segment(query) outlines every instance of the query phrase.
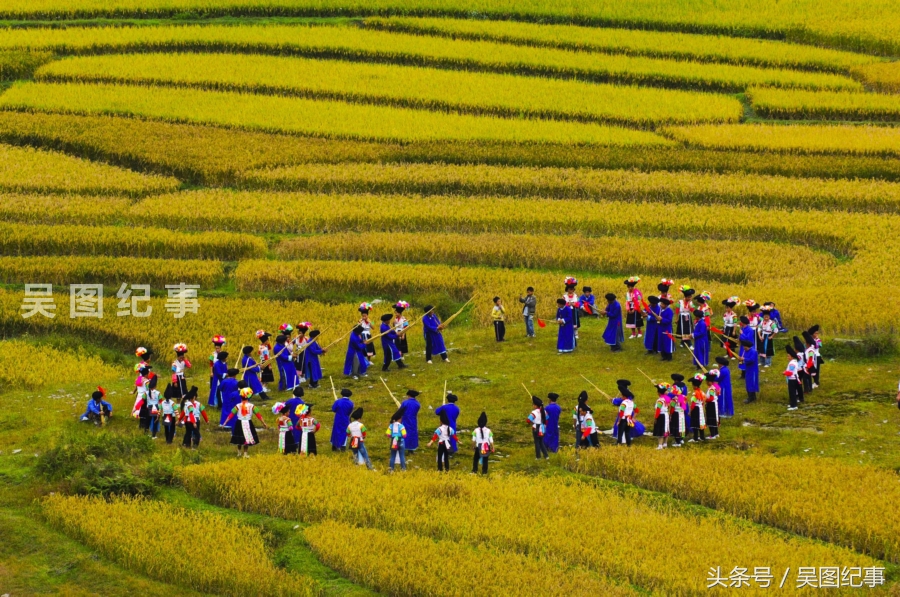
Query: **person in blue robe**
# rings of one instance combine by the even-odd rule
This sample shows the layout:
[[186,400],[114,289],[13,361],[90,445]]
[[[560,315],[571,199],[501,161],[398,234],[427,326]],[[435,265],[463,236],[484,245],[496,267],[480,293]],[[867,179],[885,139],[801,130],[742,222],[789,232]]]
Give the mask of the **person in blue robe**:
[[287,337],[283,335],[276,336],[276,342],[273,350],[278,367],[279,375],[279,390],[285,391],[292,391],[294,387],[298,385],[298,378],[296,369],[286,345],[287,345]]
[[[220,382],[219,387],[221,398],[221,406],[220,425],[223,425],[234,407],[238,405],[241,401],[239,393],[240,386],[248,387],[245,381],[238,381],[237,377],[240,372],[237,368],[226,369],[226,377]],[[228,427],[232,428],[237,419],[233,418],[229,422]]]
[[595,307],[595,300],[597,298],[593,295],[592,288],[588,286],[583,286],[583,293],[578,299],[580,307],[579,308],[585,316],[599,317]]
[[576,346],[574,317],[572,307],[568,306],[565,299],[559,298],[557,302],[558,307],[556,316],[556,320],[559,326],[557,347],[558,353],[566,353],[573,352]]
[[624,336],[622,312],[621,306],[614,293],[609,293],[604,296],[608,303],[605,312],[608,322],[605,330],[603,334],[603,338],[606,344],[610,346],[612,352],[617,352],[622,350],[622,343],[624,343]]
[[112,405],[103,399],[106,393],[101,389],[96,390],[98,391],[93,392],[91,397],[88,401],[86,411],[80,418],[81,421],[93,421],[95,425],[99,425],[102,417],[108,418],[112,412]]
[[[755,346],[756,338],[756,332],[750,325],[750,319],[746,316],[741,316],[739,320],[739,325],[740,329],[738,341],[739,341],[739,358],[743,357],[745,350],[745,341],[752,341]],[[739,369],[741,372],[741,377],[742,379],[746,377],[746,367],[742,360],[739,360]]]
[[405,444],[407,453],[413,452],[419,447],[418,424],[417,416],[421,406],[416,397],[421,393],[411,389],[407,391],[405,400],[399,405],[404,411],[402,419],[402,423],[407,431],[407,436]]
[[675,349],[675,343],[672,337],[674,313],[670,306],[672,302],[667,298],[660,298],[660,307],[659,318],[657,321],[657,345],[663,361],[671,361],[673,358],[673,353]]
[[770,312],[769,310],[770,317],[776,324],[778,328],[778,333],[785,333],[789,331],[784,324],[780,313],[776,307],[774,302],[767,302],[763,305],[770,307]]
[[432,355],[440,355],[444,362],[449,362],[446,348],[441,330],[445,327],[434,312],[434,307],[429,305],[424,308],[426,314],[422,319],[426,349],[426,363],[432,363]]
[[723,418],[730,418],[734,416],[734,409],[731,377],[730,362],[728,358],[723,356],[719,356],[715,358],[716,363],[720,366],[718,382],[721,388],[721,392],[718,399],[719,416]]
[[398,335],[391,325],[392,314],[388,313],[381,316],[380,332],[381,336],[381,343],[383,351],[383,362],[382,371],[388,371],[391,363],[397,363],[398,368],[402,369],[406,368],[401,351],[397,348]]
[[332,410],[335,414],[334,423],[331,437],[332,451],[345,451],[347,439],[347,428],[350,423],[350,416],[354,409],[354,403],[349,399],[352,395],[352,391],[345,388],[340,391],[341,398],[339,398],[333,403]]
[[745,369],[745,381],[748,397],[745,401],[745,405],[751,403],[757,400],[760,389],[759,382],[759,357],[756,349],[754,340],[742,340],[743,354],[741,360]]
[[218,353],[212,369],[210,393],[208,400],[208,405],[212,407],[219,407],[222,403],[222,398],[219,386],[224,379],[228,370],[227,360],[229,353],[224,351]]
[[357,326],[350,334],[343,372],[344,375],[356,378],[366,375],[369,363],[364,340],[362,334],[363,330],[362,326]]
[[709,330],[705,318],[704,312],[700,310],[694,310],[693,315],[695,319],[692,335],[693,341],[693,356],[692,360],[697,369],[706,368],[709,363],[710,347]]
[[[456,404],[458,397],[454,394],[451,393],[446,396],[447,403],[435,409],[434,413],[439,417],[443,414],[445,414],[450,425],[453,429],[457,429],[457,421],[460,413],[460,409]],[[452,453],[456,453],[458,449],[457,439],[451,436],[450,440]]]
[[254,394],[259,395],[261,401],[265,401],[270,400],[265,389],[260,380],[260,375],[261,369],[251,355],[253,350],[252,346],[244,346],[242,349],[241,368],[244,369],[243,379],[253,391]]
[[304,375],[309,383],[310,388],[315,389],[319,387],[319,381],[323,378],[323,374],[321,366],[320,357],[328,351],[322,348],[318,343],[317,339],[320,334],[320,330],[314,330],[309,333],[309,341],[304,353],[306,355],[304,361]]
[[559,395],[551,392],[547,395],[548,403],[544,410],[547,416],[545,432],[543,440],[545,446],[549,452],[554,453],[558,452],[559,446],[559,423],[562,410],[558,403]]
[[650,315],[646,321],[646,326],[644,336],[644,346],[648,354],[658,354],[658,323],[657,319],[661,312],[659,296],[652,295],[647,298],[650,305],[649,309]]
[[305,405],[304,397],[305,393],[303,387],[299,385],[293,389],[291,398],[284,402],[284,407],[287,407],[286,415],[290,418],[292,425],[292,434],[296,443],[299,447],[302,431],[296,427],[300,418],[302,410],[298,407]]

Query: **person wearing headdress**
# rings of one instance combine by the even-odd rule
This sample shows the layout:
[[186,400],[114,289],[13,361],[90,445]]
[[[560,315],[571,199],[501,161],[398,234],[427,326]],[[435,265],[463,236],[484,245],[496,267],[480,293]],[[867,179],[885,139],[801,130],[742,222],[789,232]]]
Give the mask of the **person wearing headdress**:
[[718,399],[718,411],[721,418],[730,418],[734,416],[733,390],[732,386],[731,377],[730,362],[728,358],[723,356],[718,356],[714,359],[719,366],[719,371],[718,382],[721,389]]
[[705,410],[707,425],[710,431],[710,435],[709,439],[717,439],[719,435],[719,417],[718,404],[721,393],[721,388],[718,383],[719,370],[715,369],[711,369],[706,373],[705,378],[707,385]]
[[151,377],[149,376],[150,368],[150,364],[145,364],[137,369],[137,376],[134,383],[135,387],[135,404],[132,411],[132,416],[135,417],[139,416],[139,404],[146,404],[146,399],[149,392],[149,385]]
[[585,401],[580,401],[577,407],[576,412],[580,434],[576,440],[576,448],[592,447],[599,448],[599,432],[595,421],[593,417],[593,410],[587,405],[585,397]]
[[474,445],[474,453],[472,474],[477,474],[479,464],[481,464],[481,471],[483,475],[487,475],[490,454],[494,453],[494,440],[492,431],[487,426],[487,416],[485,412],[482,412],[477,421],[477,426],[473,431],[472,438]]
[[557,453],[559,448],[559,422],[562,409],[561,409],[557,402],[560,395],[550,392],[547,397],[549,404],[544,408],[547,418],[545,432],[543,438],[544,444],[549,452]]
[[403,411],[402,422],[407,431],[407,438],[405,446],[407,453],[412,454],[419,448],[418,423],[417,416],[421,406],[416,397],[421,393],[413,389],[409,389],[406,393],[405,398],[400,406]]
[[792,346],[786,346],[786,352],[791,357],[783,374],[787,380],[789,399],[788,411],[797,410],[799,402],[800,389],[800,380],[799,373],[801,368],[799,356]]
[[530,286],[526,290],[526,296],[522,297],[519,297],[519,302],[523,304],[523,316],[526,326],[526,337],[531,338],[535,337],[534,322],[536,314],[536,306],[537,300],[534,294],[534,288]]
[[174,398],[174,387],[168,383],[163,395],[163,399],[160,404],[160,416],[163,427],[166,444],[171,445],[173,442],[179,417],[180,405]]
[[575,290],[578,280],[572,276],[565,279],[565,292],[563,298],[565,305],[569,307],[572,314],[572,320],[575,338],[578,339],[578,331],[580,327],[580,320],[581,304]]
[[401,300],[393,306],[395,315],[392,321],[392,326],[397,334],[397,338],[395,343],[402,356],[408,354],[409,350],[406,335],[406,328],[410,325],[407,319],[403,314],[409,307],[409,303]]
[[497,342],[503,342],[505,339],[505,309],[499,296],[495,296],[493,299],[493,306],[491,314],[492,321],[495,333],[495,338]]
[[669,293],[670,286],[674,285],[674,281],[670,279],[663,278],[657,286],[660,293],[658,296],[659,299],[667,298],[672,305],[675,301],[674,297]]
[[621,400],[619,407],[618,425],[616,434],[618,444],[625,444],[630,448],[632,443],[632,433],[635,426],[634,414],[638,413],[633,400],[634,394],[625,386],[620,385],[619,389]]
[[221,393],[219,390],[219,386],[224,379],[228,368],[227,360],[230,354],[226,351],[220,351],[215,356],[216,359],[212,367],[212,374],[210,390],[208,401],[208,406],[217,408],[221,407],[222,401]]
[[246,381],[236,379],[241,370],[235,368],[231,368],[226,371],[226,377],[220,384],[219,388],[221,399],[220,426],[229,426],[234,424],[226,425],[228,415],[236,405],[240,403],[240,390],[248,385]]
[[764,360],[764,367],[767,368],[771,366],[771,361],[775,354],[774,347],[774,338],[778,332],[778,325],[771,319],[770,308],[764,306],[761,310],[762,315],[762,319],[757,328],[757,331],[760,342],[760,355]]
[[138,346],[135,351],[135,356],[140,359],[138,365],[143,366],[149,364],[150,358],[152,352],[148,349],[142,346]]
[[456,430],[452,427],[446,414],[442,414],[440,417],[441,424],[436,428],[428,445],[429,448],[436,442],[438,443],[437,460],[437,467],[439,472],[445,471],[449,472],[450,468],[450,461],[451,445],[453,441],[457,440],[456,435]]
[[610,346],[612,352],[618,352],[622,350],[621,344],[624,343],[624,333],[622,323],[622,308],[614,293],[608,293],[604,296],[607,302],[607,306],[604,313],[608,320],[606,328],[603,334],[603,338],[606,344]]
[[539,461],[542,457],[549,460],[547,449],[543,441],[543,437],[545,433],[547,416],[541,399],[536,396],[532,396],[532,403],[534,407],[528,417],[528,421],[531,426],[536,456]]
[[407,368],[403,360],[403,356],[396,344],[399,339],[397,332],[391,325],[392,315],[388,313],[381,316],[381,320],[380,331],[382,347],[384,356],[383,361],[382,371],[388,371],[391,363],[396,362],[399,369]]
[[646,326],[646,333],[644,336],[644,346],[648,354],[659,354],[658,321],[661,310],[659,296],[652,295],[647,298],[649,305],[646,311],[647,315]]
[[586,391],[581,391],[578,397],[578,402],[572,411],[573,425],[575,436],[575,448],[576,450],[584,445],[588,445],[582,435],[582,422],[583,418],[581,414],[581,408],[582,404],[586,405],[588,395]]
[[300,322],[297,326],[298,335],[293,341],[290,347],[291,352],[298,378],[298,384],[306,383],[305,372],[306,350],[309,340],[307,334],[311,328],[312,323],[308,322]]
[[294,434],[295,424],[289,416],[290,407],[282,403],[276,403],[273,409],[277,408],[278,415],[275,426],[278,432],[278,448],[280,454],[287,455],[297,453],[297,443]]
[[699,373],[694,376],[690,380],[693,387],[689,400],[689,404],[691,421],[691,428],[693,432],[693,438],[687,441],[691,443],[701,441],[708,441],[704,434],[707,427],[706,412],[706,396],[701,387],[705,379],[705,374]]
[[598,316],[595,306],[595,298],[591,286],[583,286],[582,293],[578,300],[579,301],[580,309],[584,315],[591,316]]
[[305,403],[300,408],[299,420],[297,426],[300,432],[300,440],[298,448],[299,454],[307,456],[317,456],[316,434],[320,428],[320,424],[312,415],[311,410],[314,405],[313,403]]
[[240,390],[240,403],[234,407],[225,422],[226,427],[231,418],[235,418],[236,422],[232,427],[232,433],[231,444],[237,446],[238,457],[249,458],[249,446],[258,444],[259,440],[257,431],[252,420],[254,416],[260,421],[265,429],[269,428],[257,407],[248,400],[253,396],[253,391],[249,386]]
[[746,367],[742,359],[744,355],[746,343],[750,342],[754,347],[756,343],[756,334],[755,329],[750,326],[750,318],[747,316],[741,316],[739,319],[739,334],[738,339],[740,348],[738,356],[739,360],[739,370],[742,372],[740,376],[742,379],[746,378]]
[[367,375],[368,361],[365,345],[362,338],[362,327],[357,325],[350,333],[343,371],[344,376],[351,376],[355,379]]
[[692,334],[693,328],[693,323],[692,316],[694,309],[692,297],[696,291],[688,285],[683,285],[678,289],[683,293],[683,298],[678,301],[677,308],[677,315],[675,335],[679,337],[681,346],[686,346],[686,338]]
[[340,397],[333,403],[331,411],[335,413],[335,415],[331,439],[332,451],[343,451],[346,449],[347,437],[346,431],[350,423],[350,416],[354,409],[354,403],[349,399],[352,395],[352,391],[345,388],[340,391]]
[[251,355],[253,350],[252,346],[244,346],[242,349],[241,368],[244,369],[243,379],[253,391],[265,403],[269,398],[259,378],[260,369],[258,365]]
[[691,334],[693,341],[693,355],[694,363],[697,369],[705,368],[709,364],[710,348],[709,331],[707,326],[706,319],[702,311],[698,309],[693,312],[695,319],[694,324],[694,328]]
[[276,363],[278,364],[280,378],[279,385],[280,390],[292,391],[299,383],[298,375],[292,357],[289,340],[286,336],[282,334],[276,337],[276,343],[274,347]]
[[[295,444],[299,445],[301,436],[299,425],[299,421],[301,414],[304,410],[305,404],[304,397],[305,393],[303,387],[299,385],[292,390],[292,396],[281,405],[288,407],[287,415],[291,419],[292,425],[291,429]],[[273,414],[280,409],[273,408]],[[343,438],[343,427],[341,430],[341,438]],[[348,417],[347,422],[350,422]]]
[[674,439],[673,447],[682,447],[688,426],[688,405],[686,401],[686,394],[678,387],[674,385],[661,384],[667,386],[670,408],[670,426],[669,433]]
[[[457,423],[460,412],[460,410],[456,403],[458,401],[458,397],[452,393],[448,393],[446,397],[446,403],[434,410],[434,413],[439,417],[445,413],[450,424],[455,430],[457,427]],[[456,439],[451,439],[451,451],[454,455],[458,450],[458,445]]]
[[361,420],[364,412],[361,407],[357,407],[350,415],[351,421],[346,429],[346,441],[349,445],[354,456],[355,461],[360,465],[365,464],[369,470],[373,470],[374,468],[368,454],[365,442],[367,434],[367,429]]
[[663,361],[672,361],[675,347],[674,337],[672,333],[673,329],[674,312],[670,306],[670,299],[663,298],[659,300],[661,309],[657,321],[657,345]]
[[744,367],[746,389],[748,394],[745,404],[751,403],[757,400],[759,391],[759,358],[758,353],[752,340],[744,340],[742,343],[743,351],[740,360]]
[[426,349],[426,363],[431,364],[433,355],[439,355],[446,364],[449,360],[442,333],[444,326],[437,315],[433,306],[429,305],[425,307],[425,314],[422,319]]
[[752,299],[744,300],[744,304],[747,309],[747,317],[749,321],[749,327],[753,330],[756,343],[756,348],[758,352],[762,352],[762,343],[758,331],[759,326],[761,321],[761,317],[759,311],[761,306]]
[[723,306],[726,306],[722,316],[723,324],[723,335],[727,338],[737,338],[735,331],[738,318],[734,308],[740,301],[739,297],[733,296],[722,301]]
[[258,352],[260,360],[261,376],[261,381],[264,385],[268,383],[274,383],[275,379],[273,370],[270,361],[273,355],[271,343],[269,341],[271,335],[263,330],[257,330],[256,335],[260,343],[258,347]]
[[658,450],[667,448],[668,439],[672,425],[670,419],[670,415],[672,410],[671,401],[669,394],[669,387],[665,384],[656,384],[658,395],[654,408],[654,419],[653,436],[658,439]]
[[317,340],[320,334],[320,330],[313,330],[309,332],[307,344],[304,353],[304,364],[305,370],[304,375],[308,382],[311,389],[315,389],[319,387],[319,381],[323,378],[323,374],[321,366],[320,357],[327,353],[327,349],[321,347]]
[[187,368],[191,368],[191,363],[187,360],[185,356],[188,350],[187,344],[179,343],[173,347],[176,356],[171,366],[172,376],[172,383],[176,390],[176,397],[181,398],[187,394],[188,390],[185,378],[185,372]]
[[140,405],[136,405],[141,421],[140,428],[150,433],[152,439],[156,439],[159,431],[159,420],[161,395],[157,388],[158,377],[153,376],[148,383],[148,390]]
[[820,334],[820,326],[815,323],[808,331],[811,336],[812,336],[815,343],[816,367],[813,376],[813,380],[814,386],[818,387],[820,380],[820,372],[822,361],[821,352],[822,342]]
[[801,385],[801,390],[799,394],[799,402],[804,402],[804,396],[812,391],[812,371],[806,358],[806,346],[799,336],[793,336],[793,346],[798,356],[801,367],[799,374]]
[[99,426],[106,419],[110,417],[113,409],[111,404],[105,400],[106,392],[102,387],[98,387],[98,389],[92,393],[91,397],[88,401],[86,411],[81,415],[80,420],[84,422],[91,421],[94,425]]
[[808,380],[809,389],[807,393],[818,387],[814,380],[818,366],[817,364],[818,360],[817,356],[816,343],[814,337],[807,331],[803,331],[802,336],[805,344],[804,351],[804,358],[806,362],[806,369],[808,373]]
[[677,373],[673,373],[670,377],[673,383],[673,387],[677,389],[687,400],[688,396],[688,389],[686,384],[684,383],[685,379],[684,375]]
[[195,449],[199,446],[201,440],[200,425],[202,420],[208,423],[209,421],[205,406],[197,399],[198,393],[198,387],[192,386],[182,397],[179,410],[180,414],[179,423],[183,424],[185,429],[183,440],[184,447]]
[[574,317],[572,308],[566,304],[565,298],[561,298],[556,300],[558,307],[556,317],[556,321],[559,326],[557,349],[560,354],[573,352],[576,346],[576,329],[574,323]]
[[784,327],[780,312],[776,307],[774,302],[768,301],[763,304],[761,310],[768,311],[772,320],[776,324],[778,333],[786,333],[788,330]]
[[626,318],[625,327],[631,330],[630,339],[641,338],[644,325],[643,313],[647,308],[642,292],[636,288],[641,279],[637,276],[632,276],[623,282],[627,287],[625,299]]
[[386,433],[390,440],[390,456],[389,463],[390,471],[393,472],[395,468],[395,462],[399,461],[402,471],[406,471],[407,467],[405,451],[405,440],[407,435],[407,431],[401,420],[403,416],[403,408],[401,407],[392,415],[390,423]]
[[372,341],[374,324],[371,320],[369,315],[372,309],[372,303],[364,302],[359,305],[358,310],[361,315],[358,325],[362,327],[362,332],[361,336],[365,346],[365,350],[371,364],[373,364],[372,359],[377,355],[375,345]]
[[216,372],[216,365],[219,361],[218,355],[222,352],[222,349],[226,341],[225,337],[221,335],[214,335],[212,341],[214,348],[214,352],[210,354],[208,358],[210,370],[210,394],[208,402],[208,406],[219,407],[221,404],[221,398],[217,392],[217,386],[224,376],[224,371],[220,370],[218,376]]

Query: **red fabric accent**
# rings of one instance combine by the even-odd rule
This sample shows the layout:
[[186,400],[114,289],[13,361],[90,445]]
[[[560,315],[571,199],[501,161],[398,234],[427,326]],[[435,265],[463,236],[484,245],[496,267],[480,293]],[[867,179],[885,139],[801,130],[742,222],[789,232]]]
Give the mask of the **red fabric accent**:
[[542,320],[538,318],[537,320],[539,328],[545,328],[546,326],[545,322]]

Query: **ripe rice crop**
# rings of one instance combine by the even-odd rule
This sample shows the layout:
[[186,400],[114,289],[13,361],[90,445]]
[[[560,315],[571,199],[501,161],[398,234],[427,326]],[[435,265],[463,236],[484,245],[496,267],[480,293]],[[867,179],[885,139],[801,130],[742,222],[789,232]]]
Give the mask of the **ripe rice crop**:
[[187,234],[156,228],[129,229],[115,226],[99,227],[67,225],[55,226],[17,224],[0,224],[0,254],[23,256],[48,255],[72,255],[85,254],[99,256],[114,254],[136,257],[183,258],[234,260],[249,257],[260,257],[266,253],[266,245],[262,239],[254,236],[224,232]]
[[368,103],[380,103],[401,107],[462,111],[468,113],[518,117],[525,116],[592,121],[608,121],[642,125],[672,122],[738,121],[744,109],[736,99],[714,94],[621,86],[508,75],[365,63],[235,54],[186,54],[107,55],[69,58],[44,67],[37,73],[40,80],[140,84],[176,84],[211,89],[285,94]]
[[[485,165],[409,164],[305,164],[263,169],[247,176],[246,186],[318,192],[487,195],[534,196],[584,200],[615,199],[713,204],[723,203],[765,207],[831,209],[854,211],[900,212],[900,184],[879,181],[854,181],[737,174],[716,174],[684,172],[502,167]],[[673,136],[693,139],[711,137],[739,145],[743,129],[735,129],[733,138],[726,131],[714,127],[710,130],[670,129]],[[783,134],[774,140],[785,145],[803,138],[803,127],[791,136]],[[830,141],[824,129],[817,138],[824,144]],[[853,138],[864,150],[863,139],[859,135]],[[786,132],[784,127],[769,127]],[[714,146],[715,142],[710,139],[707,144]],[[900,139],[900,129],[895,138]]]
[[900,93],[900,64],[896,61],[889,62],[881,62],[869,65],[856,67],[850,70],[852,74],[877,90],[887,93]]
[[[432,471],[414,471],[394,476],[366,474],[357,467],[329,459],[306,459],[296,464],[278,456],[262,456],[254,469],[234,460],[182,469],[182,480],[189,493],[227,507],[308,522],[342,520],[388,532],[410,533],[434,540],[450,540],[503,553],[527,554],[528,559],[543,559],[563,565],[583,567],[619,582],[670,595],[688,595],[706,591],[706,574],[711,564],[730,571],[733,566],[771,566],[777,570],[803,562],[827,562],[831,565],[871,565],[872,559],[840,548],[759,530],[718,515],[698,516],[687,514],[682,504],[659,504],[652,506],[639,495],[626,495],[568,478],[517,475],[482,477],[436,474]],[[662,536],[704,538],[687,549],[642,550],[641,557],[634,557],[634,546],[658,542]],[[334,500],[334,487],[354,488]],[[397,495],[404,496],[403,508],[397,508]],[[295,481],[299,474],[305,480],[301,485]],[[530,515],[540,503],[539,515]]]
[[483,40],[534,46],[586,51],[593,51],[706,62],[718,62],[734,64],[843,72],[853,67],[870,64],[879,61],[874,57],[855,53],[776,41],[719,35],[703,35],[690,33],[590,27],[513,21],[498,21],[478,19],[403,18],[375,18],[364,20],[366,26],[375,29],[451,37],[455,39]]
[[[174,582],[204,592],[229,596],[258,595],[265,596],[320,595],[324,592],[313,579],[277,568],[269,558],[263,538],[258,529],[236,523],[216,513],[174,507],[168,503],[123,497],[110,500],[92,497],[69,497],[57,494],[43,500],[43,510],[50,522],[70,536],[90,546],[128,570],[167,582]],[[175,527],[190,531],[191,541],[172,541]],[[201,554],[215,554],[214,561],[201,562]]]
[[63,285],[74,283],[103,283],[117,286],[123,282],[138,284],[150,284],[161,289],[167,284],[182,282],[200,285],[204,289],[214,288],[224,280],[223,263],[206,261],[94,256],[88,257],[0,257],[0,282],[9,284],[48,283]]
[[517,120],[484,116],[439,113],[403,108],[252,94],[131,86],[73,84],[23,83],[15,85],[0,97],[0,106],[71,113],[113,114],[212,124],[341,138],[399,140],[450,140],[532,142],[613,145],[664,145],[672,143],[652,133],[602,125],[539,120]]
[[122,216],[128,212],[135,204],[131,199],[122,197],[70,195],[2,194],[0,204],[0,220],[7,222],[19,222],[31,224],[82,224],[89,221],[94,226],[116,224],[123,220]]
[[[871,467],[848,465],[822,458],[799,458],[777,457],[766,454],[741,454],[691,450],[677,454],[639,449],[622,454],[599,450],[580,455],[580,461],[570,460],[567,466],[574,471],[615,480],[666,493],[754,521],[852,548],[875,557],[900,562],[900,517],[895,506],[900,498],[900,479],[895,472]],[[859,505],[859,491],[865,488],[865,504]],[[691,471],[705,471],[701,476]]]
[[701,125],[690,127],[670,127],[665,129],[666,135],[689,145],[710,148],[755,151],[809,153],[825,153],[894,156],[900,155],[900,128],[871,126],[740,124],[711,126]]
[[[174,357],[170,347],[176,342],[188,343],[190,359],[205,358],[211,333],[219,333],[227,337],[230,345],[259,344],[253,332],[259,329],[275,332],[280,324],[287,322],[311,321],[320,329],[329,328],[323,335],[323,341],[329,342],[339,337],[359,320],[356,305],[344,304],[332,306],[310,301],[285,301],[261,299],[199,297],[197,313],[188,313],[180,320],[166,310],[166,297],[153,297],[149,303],[138,302],[135,307],[142,313],[148,306],[153,309],[149,317],[116,316],[120,299],[110,293],[105,294],[103,318],[69,317],[69,288],[54,287],[59,294],[54,295],[56,317],[51,319],[38,315],[26,319],[22,318],[23,292],[0,290],[0,330],[5,335],[57,333],[78,335],[88,341],[132,352],[137,345],[153,349],[162,363]],[[200,385],[207,382],[206,370],[196,369],[188,372],[188,377],[199,376],[193,383]],[[153,290],[166,291],[161,287]]]
[[0,340],[0,381],[7,388],[13,387],[35,390],[59,383],[97,384],[99,381],[117,379],[124,373],[121,369],[106,364],[100,358],[82,351],[58,350],[49,346],[41,346],[37,349],[36,345],[18,340]]
[[[583,570],[563,568],[555,564],[512,553],[499,554],[485,548],[468,547],[452,541],[435,541],[410,533],[389,533],[373,529],[358,528],[342,522],[327,521],[305,529],[304,534],[311,547],[323,562],[355,581],[385,594],[415,596],[467,596],[481,593],[503,595],[544,594],[599,594],[615,596],[632,596],[638,593],[629,587],[620,587],[604,581]],[[399,561],[405,563],[401,568],[395,564]]]
[[710,64],[643,57],[527,47],[483,41],[450,40],[443,38],[368,30],[343,26],[263,26],[238,27],[223,26],[102,27],[61,32],[44,29],[24,32],[14,30],[4,34],[0,48],[51,50],[67,53],[118,50],[163,50],[196,49],[290,53],[350,58],[534,75],[572,77],[602,82],[609,81],[718,90],[739,91],[753,85],[823,89],[863,89],[857,81],[841,75],[724,64]]
[[[418,232],[366,232],[307,236],[283,241],[275,250],[281,259],[301,259],[305,258],[441,264],[446,263],[463,266],[489,266],[503,268],[552,269],[560,270],[568,268],[584,272],[597,271],[627,275],[635,271],[652,272],[675,277],[704,278],[741,283],[782,278],[796,282],[808,271],[820,276],[838,262],[833,256],[797,246],[744,241],[676,240],[669,239],[604,237],[594,238],[564,235],[527,235],[422,233]],[[747,259],[747,254],[767,254],[767,259],[780,265],[774,270]],[[711,254],[715,255],[714,261],[707,258]]]
[[[837,178],[878,178],[900,181],[900,161],[873,157],[752,153],[673,147],[611,146],[574,146],[567,144],[473,143],[462,141],[453,142],[383,143],[327,139],[117,117],[0,111],[0,139],[12,143],[47,147],[140,170],[158,172],[196,183],[231,186],[242,173],[264,166],[305,163],[386,162],[437,162],[463,164],[479,163],[522,166],[595,167],[604,169],[683,170],[724,173],[736,171],[750,173]],[[130,139],[127,145],[120,143],[121,138]]]
[[755,88],[748,91],[748,95],[757,114],[767,118],[784,119],[869,120],[893,121],[900,119],[900,96],[869,93],[845,92],[813,92],[802,90],[781,90],[769,88]]
[[34,72],[38,67],[54,58],[53,54],[49,52],[9,51],[4,51],[0,53],[0,80],[5,81],[23,78],[30,78]]
[[15,192],[106,194],[117,194],[135,196],[176,190],[180,182],[170,177],[141,174],[105,164],[99,164],[55,152],[0,145],[0,189]]

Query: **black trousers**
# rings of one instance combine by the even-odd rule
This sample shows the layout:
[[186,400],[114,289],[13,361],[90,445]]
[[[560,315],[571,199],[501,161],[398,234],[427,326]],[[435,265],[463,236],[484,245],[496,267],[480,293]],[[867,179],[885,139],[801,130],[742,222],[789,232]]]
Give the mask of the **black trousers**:
[[789,406],[792,407],[797,407],[802,395],[802,389],[799,380],[788,380]]
[[546,447],[543,442],[543,438],[538,429],[533,427],[532,430],[535,449],[536,457],[539,459],[543,457],[545,459],[549,457]]
[[630,447],[632,443],[632,428],[628,424],[625,419],[620,419],[618,423],[617,432],[617,444],[622,444],[624,439],[625,444]]
[[449,458],[450,452],[450,448],[443,442],[439,442],[438,445],[437,461],[438,471],[450,471],[450,462]]
[[802,382],[802,386],[805,393],[811,393],[813,389],[812,386],[812,374],[801,374]]
[[705,435],[705,431],[704,429],[696,428],[696,426],[693,430],[693,439],[696,441],[704,440],[706,439]]
[[496,341],[500,342],[504,341],[505,335],[505,323],[502,321],[497,320],[493,321]]
[[[430,339],[426,338],[425,343],[426,341],[426,361],[432,361],[432,356],[433,344]],[[440,354],[442,360],[447,360],[448,357],[446,352]]]
[[199,424],[185,422],[184,428],[185,426],[185,432],[183,440],[183,445],[186,447],[191,447],[192,445],[195,447],[199,446],[200,440],[200,435]]
[[816,362],[816,366],[813,375],[813,380],[816,385],[819,385],[820,379],[821,359],[817,358]]
[[489,454],[482,455],[480,447],[476,446],[474,450],[473,467],[472,473],[477,473],[478,471],[479,460],[483,457],[484,459],[482,463],[482,474],[488,474],[488,460]]

